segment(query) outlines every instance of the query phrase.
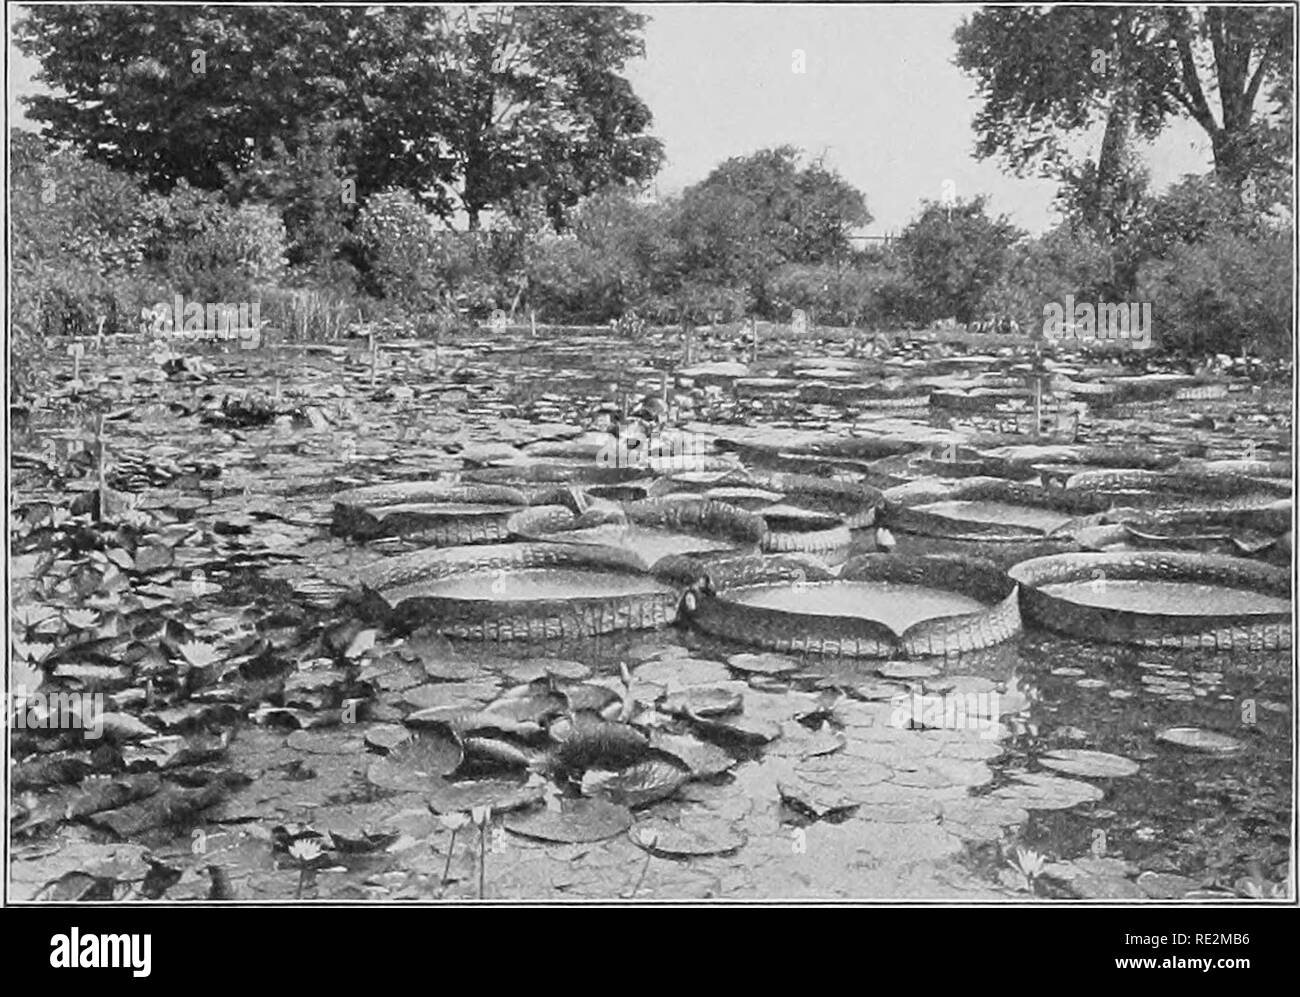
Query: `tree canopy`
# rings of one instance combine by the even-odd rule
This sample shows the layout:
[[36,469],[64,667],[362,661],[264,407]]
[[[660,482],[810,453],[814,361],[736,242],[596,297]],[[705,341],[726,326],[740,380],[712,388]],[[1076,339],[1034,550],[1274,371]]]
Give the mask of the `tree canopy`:
[[24,98],[30,116],[51,140],[68,143],[90,158],[140,175],[152,186],[166,190],[183,178],[198,188],[215,189],[256,162],[291,157],[329,128],[341,168],[355,179],[357,198],[388,188],[403,187],[444,219],[462,211],[475,228],[484,210],[507,205],[523,191],[539,191],[557,228],[580,197],[611,184],[642,183],[654,175],[663,157],[660,142],[647,133],[652,116],[621,73],[627,61],[641,54],[644,17],[617,7],[440,7],[80,6],[34,6],[14,25],[16,45],[42,63],[39,78],[56,92]]
[[1289,170],[1283,151],[1289,141],[1293,11],[1283,7],[1135,7],[987,7],[965,19],[956,32],[957,65],[974,76],[982,106],[975,119],[977,156],[1001,155],[1018,173],[1037,168],[1052,176],[1059,175],[1065,156],[1064,145],[1068,135],[1105,120],[1111,146],[1103,139],[1102,173],[1107,153],[1116,153],[1129,126],[1145,137],[1155,136],[1173,116],[1192,118],[1210,137],[1219,178],[1238,187],[1250,176]]

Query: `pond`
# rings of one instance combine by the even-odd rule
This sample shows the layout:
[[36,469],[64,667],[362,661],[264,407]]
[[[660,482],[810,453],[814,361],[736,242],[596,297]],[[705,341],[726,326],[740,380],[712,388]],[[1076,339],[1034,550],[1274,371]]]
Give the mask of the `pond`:
[[[1007,642],[965,654],[880,660],[763,652],[682,625],[533,642],[452,640],[424,629],[399,636],[372,625],[356,580],[423,544],[397,535],[362,543],[331,532],[332,495],[359,486],[529,465],[528,444],[578,443],[600,414],[661,398],[668,417],[753,478],[682,474],[665,490],[711,488],[752,508],[777,508],[777,474],[826,473],[881,489],[921,482],[920,508],[978,524],[1010,524],[1048,533],[1088,513],[1030,508],[1000,496],[943,500],[944,489],[968,478],[966,447],[982,460],[1061,465],[1086,446],[1168,453],[1186,462],[1291,460],[1290,383],[1231,378],[1223,399],[1119,401],[1043,438],[1025,431],[1033,401],[991,394],[975,406],[888,407],[883,390],[827,395],[830,384],[886,384],[901,399],[1023,373],[1027,351],[954,356],[951,348],[913,342],[886,356],[851,357],[844,342],[780,345],[748,366],[733,351],[723,373],[687,375],[673,334],[627,343],[604,333],[554,333],[439,346],[389,343],[374,363],[361,345],[189,351],[165,370],[147,343],[124,341],[82,358],[78,373],[102,411],[112,528],[79,515],[95,492],[94,419],[62,373],[44,407],[15,427],[11,574],[28,675],[53,689],[104,696],[104,742],[29,728],[18,742],[11,871],[19,898],[462,899],[1152,898],[1267,896],[1289,877],[1292,737],[1290,650],[1145,647],[1063,638],[1030,625]],[[427,595],[542,600],[609,594],[581,570],[509,567],[405,587]],[[846,587],[876,585],[891,627],[980,607],[971,597],[888,583],[823,582],[797,587],[809,613],[857,613]],[[636,527],[581,523],[572,540],[661,554],[717,552],[718,543]],[[1187,613],[1212,596],[1217,612],[1256,612],[1259,598],[1225,590],[1124,592],[1110,579],[1105,599]],[[1290,564],[1281,540],[1227,530],[1259,560]],[[855,523],[837,560],[884,549],[881,531]],[[1121,376],[1107,361],[1075,360],[1075,382]],[[492,712],[491,735],[450,736],[468,713]],[[585,515],[604,486],[559,483]],[[555,502],[556,482],[527,482],[530,501]],[[617,477],[618,489],[673,476],[672,470]],[[540,764],[546,734],[560,746],[558,769]],[[635,576],[609,575],[609,585],[637,589]],[[968,723],[930,722],[954,708]],[[1185,491],[1170,506],[1196,506]]]

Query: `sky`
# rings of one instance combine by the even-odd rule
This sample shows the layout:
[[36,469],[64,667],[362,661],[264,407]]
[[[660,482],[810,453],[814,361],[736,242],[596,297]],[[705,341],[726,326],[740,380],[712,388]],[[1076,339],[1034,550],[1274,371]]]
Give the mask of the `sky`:
[[[1032,232],[1040,232],[1055,222],[1051,207],[1056,188],[1051,181],[1014,178],[997,160],[976,161],[971,123],[979,107],[973,82],[951,63],[955,55],[954,30],[975,5],[704,4],[639,6],[651,19],[646,31],[646,58],[629,66],[628,76],[655,116],[653,131],[666,142],[667,162],[658,179],[660,193],[672,193],[704,177],[714,165],[727,158],[789,142],[819,156],[866,195],[874,232],[899,231],[917,212],[922,199],[940,200],[947,180],[958,198],[989,194],[991,208]],[[1202,173],[1212,165],[1209,141],[1194,123],[1178,120],[1144,154],[1157,190],[1187,173]],[[806,73],[793,73],[795,49],[805,54]],[[1090,151],[1095,157],[1099,132]]]
[[[953,30],[977,7],[966,5],[759,4],[631,5],[651,18],[645,33],[646,57],[628,65],[627,75],[654,115],[653,132],[665,142],[667,162],[656,181],[660,194],[672,194],[702,179],[724,159],[788,143],[817,156],[865,194],[873,220],[866,232],[898,232],[916,214],[923,199],[940,200],[947,182],[957,198],[988,194],[992,213],[1006,213],[1015,224],[1037,234],[1054,224],[1051,181],[1015,178],[997,160],[976,161],[971,122],[978,108],[973,82],[954,66]],[[1143,152],[1157,190],[1187,173],[1202,173],[1211,167],[1210,142],[1193,123],[1179,119]],[[10,123],[24,124],[15,98],[38,89],[31,79],[39,65],[9,48]],[[805,73],[794,73],[796,49],[803,52]],[[1094,157],[1100,134],[1084,139]]]

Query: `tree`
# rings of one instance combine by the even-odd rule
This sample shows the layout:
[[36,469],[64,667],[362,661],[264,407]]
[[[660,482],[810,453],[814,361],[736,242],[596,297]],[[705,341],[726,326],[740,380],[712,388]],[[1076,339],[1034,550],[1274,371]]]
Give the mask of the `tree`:
[[238,172],[259,154],[271,154],[276,137],[288,141],[332,108],[338,117],[363,110],[376,96],[363,66],[396,55],[374,23],[402,20],[411,48],[420,40],[417,24],[437,15],[408,8],[387,8],[373,17],[360,8],[292,6],[76,6],[32,6],[14,26],[16,46],[42,63],[38,78],[56,91],[24,98],[30,118],[43,124],[46,137],[73,145],[90,158],[144,177],[154,188],[166,189],[182,178],[199,188],[218,189],[223,181],[222,166]]
[[1138,300],[1151,301],[1155,329],[1162,346],[1193,352],[1231,352],[1246,349],[1277,357],[1289,357],[1293,354],[1294,276],[1291,261],[1292,232],[1288,230],[1267,233],[1253,238],[1219,227],[1197,243],[1177,243],[1166,258],[1148,261],[1139,272],[1137,290]]
[[370,6],[96,6],[32,7],[15,26],[16,45],[42,62],[39,78],[56,92],[25,98],[30,116],[52,140],[70,143],[92,159],[141,175],[156,189],[168,189],[181,178],[203,189],[216,189],[260,160],[292,158],[329,128],[337,165],[356,181],[358,203],[377,191],[401,187],[445,220],[463,211],[474,228],[485,210],[508,205],[521,190],[543,190],[549,215],[557,227],[580,197],[612,183],[641,183],[658,171],[662,145],[646,133],[652,117],[620,72],[627,61],[642,54],[643,16],[612,6],[467,8]]
[[483,211],[508,202],[516,192],[531,189],[544,192],[547,213],[558,230],[564,228],[567,212],[583,197],[612,184],[641,184],[654,176],[662,162],[662,143],[647,134],[652,115],[621,74],[626,62],[645,54],[641,34],[646,18],[619,7],[578,6],[572,7],[529,6],[462,9],[446,26],[445,55],[435,67],[431,88],[444,105],[439,136],[443,149],[438,178],[443,197],[466,214],[471,228],[478,228]]
[[681,245],[681,267],[698,279],[720,287],[745,288],[763,312],[772,308],[766,287],[771,271],[785,264],[818,264],[843,259],[851,253],[850,230],[871,221],[864,195],[818,161],[800,169],[798,150],[788,145],[728,160],[713,170],[707,178],[684,192],[671,224],[672,235]]
[[1011,248],[1002,274],[988,289],[979,306],[980,313],[1011,317],[1025,333],[1033,334],[1043,328],[1045,306],[1049,304],[1063,305],[1066,294],[1081,302],[1114,301],[1123,298],[1114,294],[1115,268],[1114,251],[1087,228],[1076,228],[1063,224],[1036,238],[1024,240]]
[[1024,235],[1003,216],[991,220],[985,211],[986,199],[982,196],[947,207],[933,202],[924,202],[921,214],[904,229],[897,242],[897,251],[915,295],[911,318],[916,321],[927,322],[951,316],[964,324],[975,318],[984,295],[1006,271],[1010,248]]
[[[224,166],[226,195],[236,207],[250,200],[273,206],[281,215],[287,234],[289,264],[328,269],[350,238],[349,226],[355,214],[356,185],[340,162],[341,149],[337,139],[344,126],[333,122],[301,126],[303,131],[290,144],[275,136],[269,151],[260,153],[238,174]],[[297,152],[289,152],[291,144]]]
[[[1059,175],[1066,136],[1104,120],[1107,126],[1098,169],[1103,181],[1111,177],[1108,164],[1122,162],[1128,127],[1147,138],[1155,136],[1172,116],[1186,116],[1197,122],[1211,139],[1217,174],[1236,187],[1250,175],[1290,169],[1278,154],[1281,133],[1291,133],[1290,104],[1277,89],[1290,90],[1293,11],[1282,7],[988,7],[965,19],[956,32],[958,66],[974,76],[983,106],[975,118],[978,156],[1002,155],[1018,173],[1035,167]],[[1267,112],[1258,108],[1258,98],[1266,82],[1273,99]],[[1218,116],[1206,93],[1218,93]]]
[[144,263],[149,228],[142,193],[134,178],[87,160],[71,150],[54,150],[40,137],[14,129],[11,133],[10,219],[12,242],[12,310],[14,339],[26,342],[35,336],[67,332],[83,334],[94,330],[100,317],[106,318],[109,333],[134,329],[137,316],[122,292]]

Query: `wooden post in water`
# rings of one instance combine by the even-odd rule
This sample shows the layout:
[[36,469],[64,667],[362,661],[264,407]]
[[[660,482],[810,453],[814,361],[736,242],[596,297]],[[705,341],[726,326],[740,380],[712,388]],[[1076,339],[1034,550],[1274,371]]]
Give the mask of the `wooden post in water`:
[[536,313],[535,309],[530,308],[529,312],[530,324],[530,334],[532,338],[536,338],[537,333],[536,318]]
[[1042,378],[1040,374],[1035,379],[1035,436],[1042,436]]
[[107,522],[108,512],[108,495],[106,481],[106,447],[104,435],[105,418],[103,412],[97,415],[96,430],[96,439],[98,455],[99,518],[101,522]]
[[685,356],[684,363],[689,367],[693,362],[693,326],[688,319],[684,318],[682,324]]
[[759,331],[757,319],[751,319],[752,342],[751,365],[757,363],[759,352]]
[[375,388],[377,373],[377,351],[375,338],[373,332],[369,334],[369,341],[371,356],[370,386]]

